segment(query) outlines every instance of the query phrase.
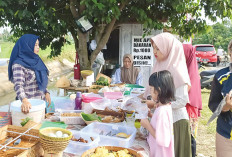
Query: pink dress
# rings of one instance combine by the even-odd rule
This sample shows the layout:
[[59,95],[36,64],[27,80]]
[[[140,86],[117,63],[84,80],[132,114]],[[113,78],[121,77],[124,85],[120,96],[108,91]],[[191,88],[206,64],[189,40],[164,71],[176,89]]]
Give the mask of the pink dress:
[[171,105],[164,105],[162,106],[161,106],[156,109],[150,122],[152,126],[156,131],[156,140],[150,133],[147,140],[150,148],[150,157],[174,157],[174,142],[173,125],[172,110]]

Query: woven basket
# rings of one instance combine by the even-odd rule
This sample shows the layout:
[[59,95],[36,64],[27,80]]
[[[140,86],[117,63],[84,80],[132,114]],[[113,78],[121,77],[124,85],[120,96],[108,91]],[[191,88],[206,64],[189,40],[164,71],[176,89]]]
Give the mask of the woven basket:
[[124,88],[125,87],[125,83],[119,83],[117,84],[111,84],[110,87],[115,87]]
[[102,74],[103,73],[98,73],[97,78],[96,76],[96,81],[101,77],[103,77],[107,79],[109,84],[111,83],[112,79],[106,75]]
[[89,88],[88,92],[91,93],[92,92],[96,94],[98,94],[98,91],[105,86],[100,85],[91,85]]
[[[142,155],[141,155],[134,150],[126,148],[113,146],[104,146],[104,148],[108,149],[110,151],[118,151],[126,149],[130,152],[129,153],[135,157],[142,157]],[[96,149],[100,147],[98,147],[96,148],[90,149],[83,153],[81,157],[88,157],[95,152]]]
[[83,70],[81,71],[81,75],[83,78],[87,78],[86,77],[91,75],[93,72],[92,70]]
[[[69,141],[72,137],[72,133],[69,131],[68,130],[56,127],[48,127],[40,130],[39,133],[40,141],[44,150],[48,153],[57,153],[61,152],[66,148],[69,143]],[[55,137],[51,137],[47,135],[50,133],[55,133],[57,131],[61,131],[69,135],[68,137],[60,137],[62,138]]]

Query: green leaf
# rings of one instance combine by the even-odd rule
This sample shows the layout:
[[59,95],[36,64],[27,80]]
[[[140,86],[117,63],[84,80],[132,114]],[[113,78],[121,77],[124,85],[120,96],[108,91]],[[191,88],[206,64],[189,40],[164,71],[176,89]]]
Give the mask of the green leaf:
[[91,0],[96,4],[98,4],[97,0]]
[[44,21],[44,24],[47,25],[50,23],[48,21]]
[[19,12],[19,10],[17,10],[14,15],[16,17]]
[[87,114],[83,112],[81,112],[81,117],[82,115],[83,120],[88,121],[95,121],[93,120],[101,121],[101,117],[99,117],[96,113],[96,112],[92,114]]

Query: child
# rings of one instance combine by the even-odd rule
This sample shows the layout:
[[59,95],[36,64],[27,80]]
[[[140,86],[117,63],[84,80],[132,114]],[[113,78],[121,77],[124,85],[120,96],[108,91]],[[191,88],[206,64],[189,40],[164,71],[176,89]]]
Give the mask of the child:
[[141,125],[149,131],[149,135],[147,139],[150,149],[150,157],[174,157],[174,145],[173,124],[172,109],[170,103],[171,101],[175,101],[175,88],[172,76],[170,72],[166,70],[162,71],[156,72],[151,75],[149,79],[149,84],[151,91],[151,95],[154,102],[156,103],[157,107],[152,117],[150,122],[146,119],[141,119]]

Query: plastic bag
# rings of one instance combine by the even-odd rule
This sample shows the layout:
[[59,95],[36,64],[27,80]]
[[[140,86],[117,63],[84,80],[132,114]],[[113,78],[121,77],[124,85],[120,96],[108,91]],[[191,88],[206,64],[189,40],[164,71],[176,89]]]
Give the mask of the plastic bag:
[[[209,123],[213,121],[215,118],[219,116],[223,108],[226,104],[226,95],[221,101],[216,109],[210,118],[207,123],[208,126],[209,124]],[[232,91],[232,90],[230,91],[228,96],[232,97],[231,96],[231,94],[230,94]]]
[[132,97],[134,98],[127,98],[127,99],[123,105],[123,109],[125,110],[138,112],[135,115],[135,119],[143,119],[147,118],[149,109],[148,110],[147,104],[141,103],[141,99],[137,97]]
[[100,99],[90,102],[90,104],[94,109],[103,110],[107,107],[110,107],[111,106],[111,102],[110,99],[102,98],[104,99]]

